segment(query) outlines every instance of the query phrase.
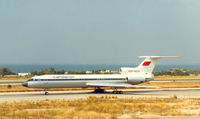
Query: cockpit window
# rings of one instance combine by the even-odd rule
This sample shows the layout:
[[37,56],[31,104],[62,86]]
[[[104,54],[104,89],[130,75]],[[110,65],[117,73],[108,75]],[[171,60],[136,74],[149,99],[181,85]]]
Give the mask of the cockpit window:
[[29,79],[28,81],[33,81],[33,79]]

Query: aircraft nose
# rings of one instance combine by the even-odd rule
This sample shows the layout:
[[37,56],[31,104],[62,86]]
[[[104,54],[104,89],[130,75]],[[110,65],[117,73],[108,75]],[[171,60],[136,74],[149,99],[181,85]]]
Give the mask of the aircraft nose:
[[23,85],[21,86],[28,87],[28,82],[25,82],[21,84]]

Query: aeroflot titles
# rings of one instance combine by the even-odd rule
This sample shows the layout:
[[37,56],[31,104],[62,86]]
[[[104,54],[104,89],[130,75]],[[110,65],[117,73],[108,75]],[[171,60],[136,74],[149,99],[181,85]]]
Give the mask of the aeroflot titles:
[[53,78],[59,78],[57,79],[61,78],[68,79],[72,79],[76,77],[74,76],[53,76]]
[[126,78],[95,78],[89,79],[83,78],[81,79],[32,79],[29,81],[69,81],[74,80],[72,81],[85,80],[126,80]]

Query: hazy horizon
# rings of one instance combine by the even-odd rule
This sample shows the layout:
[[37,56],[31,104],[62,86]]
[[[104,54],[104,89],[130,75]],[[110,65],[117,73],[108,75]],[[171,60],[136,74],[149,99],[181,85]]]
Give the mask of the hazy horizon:
[[[27,72],[40,71],[42,69],[48,69],[52,67],[56,70],[74,71],[89,71],[103,69],[119,71],[121,67],[135,67],[138,65],[129,64],[131,65],[122,65],[102,64],[96,65],[92,64],[86,65],[80,64],[82,65],[74,64],[76,65],[71,64],[67,65],[68,64],[62,65],[55,65],[57,64],[51,65],[44,64],[40,65],[39,64],[35,65],[30,65],[32,64],[27,65],[23,65],[19,64],[14,65],[8,64],[10,65],[1,65],[0,63],[0,67],[8,68],[12,70],[13,72],[18,73],[23,72]],[[161,64],[156,65],[156,66],[154,71],[157,72],[161,71],[165,71],[176,68],[180,68],[190,70],[200,70],[200,65],[173,65]]]

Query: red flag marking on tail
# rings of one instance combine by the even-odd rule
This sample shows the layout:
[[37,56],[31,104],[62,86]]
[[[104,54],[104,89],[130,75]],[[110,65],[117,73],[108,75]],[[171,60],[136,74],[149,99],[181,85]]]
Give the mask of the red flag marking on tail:
[[145,61],[142,66],[149,66],[151,63],[151,61]]

